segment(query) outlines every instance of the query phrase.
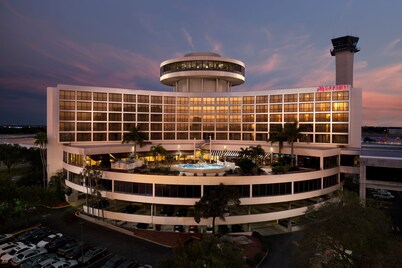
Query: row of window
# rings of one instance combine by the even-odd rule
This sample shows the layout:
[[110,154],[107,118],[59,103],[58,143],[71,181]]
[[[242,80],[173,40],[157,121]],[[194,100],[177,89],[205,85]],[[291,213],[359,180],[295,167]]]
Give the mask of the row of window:
[[253,115],[255,114],[232,115],[205,115],[201,116],[197,115],[176,114],[156,114],[114,113],[90,112],[76,112],[61,111],[59,115],[60,121],[99,121],[136,122],[134,121],[143,122],[189,122],[193,123],[198,122],[266,122],[292,122],[296,121],[303,122],[348,122],[349,118],[349,113],[336,113],[296,114],[261,114]]
[[[236,97],[238,96],[218,97],[195,97],[157,96],[115,93],[92,92],[80,91],[60,90],[59,96],[60,100],[77,100],[78,102],[83,101],[101,101],[133,103],[169,104],[180,105],[212,105],[243,104],[276,103],[325,101],[345,101],[349,100],[349,91],[324,92],[308,93],[298,93],[274,95],[250,96]],[[94,105],[98,105],[95,102]]]
[[206,114],[223,114],[248,113],[266,113],[299,112],[315,112],[338,111],[349,111],[349,102],[336,102],[332,102],[309,103],[276,104],[264,105],[248,105],[214,106],[194,106],[190,104],[190,106],[162,105],[136,104],[124,103],[125,104],[118,103],[88,102],[77,101],[79,102],[61,100],[59,103],[59,109],[62,111],[72,111],[76,110],[81,111],[92,111],[135,112],[146,113],[150,112],[155,113],[177,113]]
[[228,62],[223,61],[205,60],[195,60],[191,61],[176,62],[164,65],[160,69],[160,74],[161,76],[167,73],[177,72],[181,71],[202,70],[209,70],[226,71],[231,72],[238,73],[244,76],[245,72],[245,68],[239,64]]
[[[155,184],[155,196],[159,197],[182,198],[201,198],[201,185],[177,185]],[[259,197],[285,195],[292,194],[292,182],[285,182],[283,183],[259,184],[252,184],[252,191],[253,197]],[[152,196],[152,183],[143,183],[129,182],[114,180],[114,191],[117,193],[123,193],[139,195]],[[321,178],[293,182],[294,194],[318,190],[321,189]],[[250,198],[250,185],[232,185],[233,188],[240,193],[240,198]],[[323,188],[327,188],[338,184],[338,175],[332,175],[323,178]],[[111,191],[111,180],[102,179],[101,182],[105,190]],[[206,194],[217,186],[206,186],[204,188],[204,194]]]

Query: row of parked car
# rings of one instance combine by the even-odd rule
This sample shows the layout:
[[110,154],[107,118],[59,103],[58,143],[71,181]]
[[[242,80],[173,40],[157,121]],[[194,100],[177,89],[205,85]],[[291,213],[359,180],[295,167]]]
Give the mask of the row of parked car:
[[[39,227],[28,230],[17,235],[9,234],[0,235],[0,264],[16,267],[55,268],[80,267],[86,266],[95,262],[110,254],[106,248],[98,247],[94,247],[86,244],[82,244],[73,238],[43,227]],[[136,262],[120,256],[114,256],[98,267],[112,268],[116,267],[122,268],[137,267],[141,266]],[[151,266],[142,266],[146,268]]]

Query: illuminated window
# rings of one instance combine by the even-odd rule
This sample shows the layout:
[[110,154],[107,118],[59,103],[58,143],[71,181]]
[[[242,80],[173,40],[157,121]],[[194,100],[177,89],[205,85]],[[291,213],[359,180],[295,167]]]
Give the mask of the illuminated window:
[[316,101],[330,101],[331,99],[331,93],[329,92],[317,92],[316,95]]
[[184,105],[188,105],[188,101],[189,101],[187,97],[177,97],[177,104]]
[[187,106],[177,106],[177,113],[188,113],[189,109],[189,107]]
[[81,101],[77,102],[77,110],[82,110],[91,111],[92,106],[91,104],[93,103],[89,102],[79,102]]
[[241,97],[230,97],[230,104],[242,104],[242,100]]
[[256,112],[259,113],[267,113],[268,111],[268,105],[257,105],[256,108]]
[[300,93],[299,96],[299,101],[302,102],[307,102],[314,101],[314,93]]
[[300,114],[299,117],[299,121],[302,122],[313,122],[314,116],[312,113],[310,114]]
[[175,113],[176,111],[176,106],[170,105],[165,105],[164,108],[164,112],[167,113]]
[[349,118],[348,113],[335,113],[333,114],[332,115],[332,121],[335,122],[348,122]]
[[176,99],[175,97],[165,96],[164,99],[164,103],[167,104],[175,104],[176,100]]
[[254,113],[254,105],[244,105],[243,108],[243,113]]
[[243,104],[254,104],[254,96],[244,96],[243,99]]
[[293,122],[298,121],[297,118],[297,114],[285,114],[284,117],[284,121],[287,122]]
[[349,109],[349,103],[347,102],[334,102],[332,105],[333,112],[334,111],[348,111]]
[[228,103],[228,98],[226,97],[217,97],[216,100],[217,105],[227,105]]
[[332,95],[332,99],[335,100],[349,100],[349,92],[347,91],[336,91],[338,92],[333,92]]
[[318,113],[316,114],[315,115],[315,121],[318,122],[330,122],[330,114],[328,113]]
[[287,112],[297,112],[297,105],[296,103],[294,104],[284,104],[284,111]]
[[270,114],[270,122],[282,122],[282,115],[280,114]]
[[313,103],[300,103],[299,106],[299,111],[302,112],[312,112],[314,111],[314,107]]
[[256,96],[256,103],[268,103],[268,96],[266,95],[262,96]]
[[256,122],[268,122],[268,114],[257,114],[256,117]]
[[167,122],[175,122],[175,115],[173,114],[164,114],[164,121]]
[[243,122],[254,122],[254,115],[252,114],[248,115],[244,115],[242,116]]
[[284,102],[297,102],[298,99],[297,94],[285,94],[284,97]]
[[187,131],[188,129],[188,124],[182,123],[178,123],[177,126],[177,130],[182,131]]
[[329,133],[330,131],[330,124],[316,124],[315,127],[315,131],[318,132],[325,132]]
[[322,111],[330,111],[330,107],[331,108],[329,101],[328,103],[316,103],[315,108],[315,109],[317,112]]
[[230,106],[229,109],[230,109],[230,113],[241,113],[241,107],[243,106]]
[[95,101],[107,101],[107,93],[94,92],[93,95],[94,102]]
[[271,104],[270,107],[270,111],[271,113],[278,112],[282,112],[282,104]]
[[270,103],[281,103],[282,101],[282,95],[271,95],[270,98]]
[[217,124],[216,126],[216,130],[219,131],[227,131],[228,127],[228,125],[226,124]]

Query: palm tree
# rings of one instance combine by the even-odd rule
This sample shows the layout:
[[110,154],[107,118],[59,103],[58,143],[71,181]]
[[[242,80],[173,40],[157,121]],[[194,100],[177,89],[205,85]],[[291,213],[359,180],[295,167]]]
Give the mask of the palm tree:
[[295,166],[294,147],[294,142],[295,142],[302,137],[302,133],[301,135],[302,130],[299,126],[297,121],[292,122],[294,123],[286,123],[284,127],[284,133],[287,139],[287,142],[290,144],[291,148],[291,159],[292,157],[291,164],[293,168]]
[[46,146],[48,141],[47,138],[47,134],[44,132],[40,132],[35,134],[35,141],[34,143],[39,146],[41,160],[42,164],[43,176],[43,185],[44,189],[46,188],[47,174],[47,167],[46,150]]
[[260,161],[259,161],[260,163],[265,156],[265,150],[260,146],[262,145],[258,145],[256,146],[251,146],[249,147],[250,155],[251,159],[252,159],[257,162],[258,158]]
[[213,188],[208,192],[202,196],[200,200],[195,203],[194,208],[194,219],[198,224],[202,218],[206,219],[212,216],[212,222],[213,232],[215,232],[215,220],[218,216],[221,220],[225,221],[225,211],[228,207],[239,206],[241,202],[239,199],[241,197],[239,193],[236,188],[230,187],[221,183]]
[[146,140],[148,139],[148,134],[142,131],[141,131],[139,126],[133,126],[130,130],[130,131],[124,134],[123,138],[122,143],[129,143],[133,142],[134,144],[134,159],[136,159],[137,155],[136,156],[136,151],[137,143],[141,147],[145,146],[147,144]]
[[272,132],[270,132],[270,137],[269,142],[271,142],[271,145],[277,142],[278,142],[278,154],[280,155],[282,152],[283,146],[285,141],[287,141],[287,137],[286,136],[283,128],[282,125],[278,125],[274,131]]
[[[96,201],[99,201],[101,197],[99,186],[99,183],[102,178],[103,174],[101,170],[98,170],[91,166],[86,166],[82,171],[80,175],[81,181],[85,185],[87,193],[86,198],[86,205],[89,211],[88,196],[89,194],[90,198],[90,203],[93,204],[94,198],[95,196]],[[93,206],[92,208],[92,216],[93,214]],[[103,210],[102,213],[103,215]]]
[[165,160],[168,165],[169,171],[171,168],[171,166],[174,160],[175,160],[175,156],[174,155],[170,153],[166,153],[165,158]]
[[242,148],[240,148],[239,157],[242,158],[246,158],[250,157],[251,152],[250,151],[249,147],[245,148],[240,147]]
[[155,163],[155,167],[159,166],[158,165],[158,159],[157,161],[158,156],[165,156],[167,152],[165,148],[160,144],[159,144],[155,146],[151,146],[150,151],[153,157],[154,157]]

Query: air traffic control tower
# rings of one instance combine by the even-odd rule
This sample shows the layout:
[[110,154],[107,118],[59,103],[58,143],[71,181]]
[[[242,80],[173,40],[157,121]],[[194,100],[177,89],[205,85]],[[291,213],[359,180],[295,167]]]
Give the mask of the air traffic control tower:
[[348,36],[341,37],[335,38],[331,40],[334,48],[330,51],[332,56],[335,56],[336,62],[336,84],[339,85],[345,85],[345,84],[353,86],[353,71],[354,53],[355,53],[361,50],[357,46],[358,41],[360,37]]

